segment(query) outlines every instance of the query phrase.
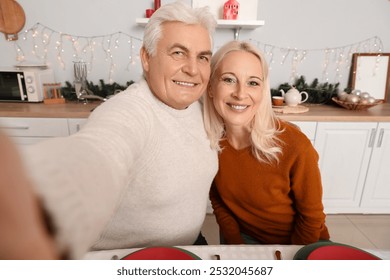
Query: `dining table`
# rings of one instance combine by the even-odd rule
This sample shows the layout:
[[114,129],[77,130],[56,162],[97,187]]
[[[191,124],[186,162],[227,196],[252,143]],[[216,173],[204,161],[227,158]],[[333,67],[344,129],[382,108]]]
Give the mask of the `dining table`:
[[[194,245],[192,246],[174,246],[174,248],[183,249],[193,254],[203,260],[274,260],[278,259],[285,260],[293,260],[298,251],[304,247],[303,245]],[[127,249],[103,250],[87,252],[82,259],[89,260],[114,260],[121,259],[134,252],[144,249],[145,248],[131,248]],[[358,248],[385,260],[390,260],[390,250],[386,249],[370,248]]]

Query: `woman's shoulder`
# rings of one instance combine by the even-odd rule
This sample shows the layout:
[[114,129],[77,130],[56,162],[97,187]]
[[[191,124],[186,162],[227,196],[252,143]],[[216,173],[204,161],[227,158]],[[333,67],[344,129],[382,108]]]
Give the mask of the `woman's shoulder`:
[[306,143],[311,143],[307,136],[303,133],[299,126],[291,122],[279,119],[279,125],[280,129],[282,132],[280,136],[284,142],[293,143],[297,142],[299,143],[303,143],[308,142]]

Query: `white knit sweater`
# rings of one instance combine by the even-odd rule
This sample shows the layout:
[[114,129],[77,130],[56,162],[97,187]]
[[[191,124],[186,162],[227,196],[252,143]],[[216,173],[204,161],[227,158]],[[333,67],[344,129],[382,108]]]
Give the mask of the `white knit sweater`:
[[205,215],[209,189],[217,170],[217,154],[211,150],[203,125],[201,106],[196,102],[184,110],[176,110],[160,102],[150,91],[145,80],[138,82],[96,108],[81,131],[74,135],[64,138],[54,138],[32,146],[27,149],[27,164],[46,208],[52,219],[57,230],[57,238],[62,250],[68,251],[71,258],[79,258],[93,245],[92,249],[110,249],[165,245],[190,245],[195,241],[200,231]]

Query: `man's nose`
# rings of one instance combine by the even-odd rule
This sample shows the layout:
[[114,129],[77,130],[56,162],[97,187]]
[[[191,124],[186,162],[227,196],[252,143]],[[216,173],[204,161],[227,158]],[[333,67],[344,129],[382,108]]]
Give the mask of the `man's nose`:
[[198,62],[196,58],[188,58],[186,61],[186,62],[182,68],[184,72],[192,76],[198,74],[199,70]]

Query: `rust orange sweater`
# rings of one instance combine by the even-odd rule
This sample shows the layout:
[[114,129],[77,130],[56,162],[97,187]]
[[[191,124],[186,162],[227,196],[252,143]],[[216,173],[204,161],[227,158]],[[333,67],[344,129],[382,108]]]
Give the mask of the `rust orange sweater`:
[[279,164],[268,164],[260,163],[252,154],[250,147],[240,150],[235,150],[225,139],[222,143],[223,150],[219,157],[219,169],[210,192],[210,197],[216,218],[223,236],[227,244],[241,244],[245,242],[241,238],[240,231],[255,238],[262,244],[309,244],[322,239],[329,239],[329,234],[325,222],[325,215],[323,211],[321,179],[318,164],[318,155],[308,138],[297,128],[285,122],[280,122],[284,131],[279,137],[283,141]]

